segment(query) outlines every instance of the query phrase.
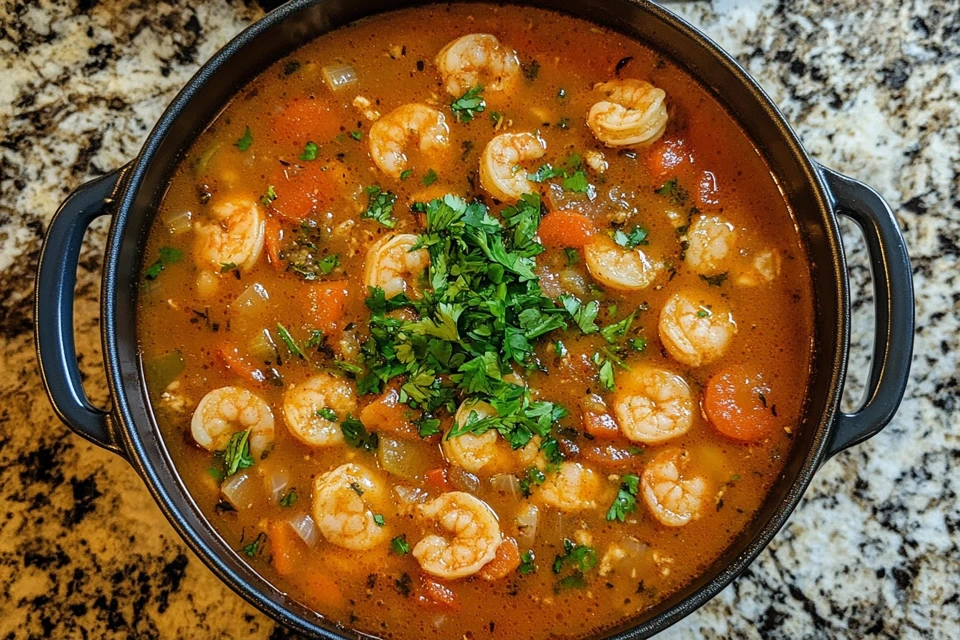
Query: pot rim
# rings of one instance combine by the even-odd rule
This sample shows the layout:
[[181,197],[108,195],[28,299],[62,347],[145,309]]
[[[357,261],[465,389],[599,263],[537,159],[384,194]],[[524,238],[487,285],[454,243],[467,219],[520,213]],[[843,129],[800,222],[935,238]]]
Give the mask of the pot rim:
[[[252,45],[265,32],[310,7],[334,0],[290,0],[243,30],[202,66],[170,103],[147,138],[138,156],[125,171],[116,195],[116,208],[110,228],[104,264],[101,306],[103,355],[108,383],[123,445],[132,465],[143,478],[156,503],[184,541],[214,574],[250,603],[280,623],[315,637],[337,637],[330,634],[356,633],[327,621],[338,630],[330,630],[295,613],[270,599],[228,567],[223,558],[224,549],[211,547],[200,540],[197,532],[180,514],[188,508],[205,521],[206,517],[192,499],[185,505],[164,487],[137,431],[127,397],[126,383],[118,353],[116,304],[118,295],[117,276],[123,236],[139,190],[159,146],[182,111],[187,108],[208,81],[228,61]],[[736,557],[708,581],[664,611],[646,619],[635,616],[606,634],[616,640],[648,637],[667,628],[702,606],[730,584],[767,546],[789,518],[825,457],[828,436],[838,411],[841,390],[846,370],[849,341],[849,296],[843,251],[833,200],[820,172],[775,104],[741,65],[696,27],[650,0],[590,0],[591,8],[638,8],[697,44],[730,72],[770,118],[794,160],[802,169],[806,183],[819,206],[827,232],[823,238],[831,256],[838,301],[834,340],[835,362],[818,365],[816,375],[828,377],[826,409],[817,423],[814,437],[784,499]],[[600,24],[619,32],[618,26],[557,7],[553,0],[506,0],[506,4],[543,8]],[[430,0],[397,1],[391,10],[426,4],[444,4]],[[703,87],[704,81],[679,59],[675,61]],[[832,338],[818,333],[815,350]],[[142,363],[137,360],[138,374],[142,375]],[[373,10],[367,17],[386,13]],[[815,304],[820,297],[822,292],[815,291]],[[792,447],[790,455],[800,455]],[[459,0],[471,2],[496,0]]]

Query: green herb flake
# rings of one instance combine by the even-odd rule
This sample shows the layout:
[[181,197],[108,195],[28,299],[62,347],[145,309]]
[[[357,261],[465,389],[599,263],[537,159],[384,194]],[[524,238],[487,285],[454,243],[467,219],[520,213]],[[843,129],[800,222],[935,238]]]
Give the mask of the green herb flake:
[[625,522],[626,515],[636,510],[636,500],[639,484],[639,476],[632,474],[627,474],[621,477],[621,483],[618,493],[613,502],[606,515],[606,521],[614,521]]
[[492,124],[495,129],[498,129],[504,121],[505,117],[500,111],[494,111],[490,113],[490,117]]
[[298,156],[300,160],[305,161],[313,161],[317,159],[318,150],[319,148],[317,144],[312,141],[308,141],[305,146],[303,153]]
[[399,177],[401,181],[408,179],[413,173],[413,169],[408,169],[403,170],[400,174]]
[[263,546],[267,540],[267,536],[264,532],[260,532],[252,542],[242,547],[241,550],[245,555],[251,558],[258,556],[262,552]]
[[400,556],[407,555],[410,551],[410,547],[405,534],[394,537],[391,541],[391,548],[393,552]]
[[379,444],[379,435],[375,432],[368,432],[362,422],[348,414],[346,418],[339,424],[345,440],[348,445],[370,452],[376,451]]
[[626,248],[631,249],[639,245],[648,245],[649,243],[647,230],[639,226],[634,226],[633,230],[628,233],[618,229],[614,232],[613,239],[619,246]]
[[600,305],[598,301],[591,301],[584,303],[574,296],[569,294],[562,294],[559,299],[564,308],[583,333],[588,334],[596,333],[599,329],[595,322],[599,311]]
[[432,168],[422,177],[421,181],[424,186],[429,186],[435,183],[438,179],[438,175],[436,171]]
[[293,506],[297,502],[298,496],[295,489],[291,489],[289,492],[280,499],[279,504],[282,507],[288,508]]
[[441,431],[441,420],[433,418],[423,417],[414,422],[418,428],[418,432],[421,438],[427,438],[439,434]]
[[728,278],[728,273],[724,272],[724,273],[715,274],[715,275],[708,276],[701,274],[699,275],[700,279],[707,283],[709,286],[720,287]]
[[244,133],[234,144],[241,152],[245,152],[253,143],[254,140],[252,134],[251,130],[249,126],[247,126]]
[[340,258],[338,254],[331,254],[326,256],[317,262],[317,266],[324,275],[328,275],[340,265]]
[[159,249],[159,258],[144,271],[144,278],[148,280],[155,280],[166,267],[181,262],[185,256],[180,249],[173,247],[166,246]]
[[563,358],[568,354],[568,350],[562,341],[557,340],[554,345],[555,352],[558,357]]
[[627,343],[630,348],[637,352],[643,352],[647,346],[647,341],[645,337],[641,337],[634,338],[628,339]]
[[229,440],[224,451],[224,473],[226,477],[230,477],[239,471],[253,466],[255,462],[251,454],[249,446],[249,440],[251,429],[247,429],[233,434]]
[[519,485],[524,496],[529,497],[532,492],[532,487],[540,485],[544,483],[546,479],[545,474],[539,469],[535,467],[529,467],[526,472],[525,477],[520,480]]
[[306,356],[287,329],[282,324],[278,322],[277,327],[278,334],[291,353],[301,359],[306,360]]
[[277,194],[273,185],[269,185],[267,191],[262,195],[260,200],[264,207],[268,207],[278,198]]
[[586,585],[586,580],[584,574],[579,571],[574,571],[574,572],[556,582],[554,586],[555,593],[559,593],[565,590],[579,588],[584,588]]
[[337,413],[333,409],[329,407],[325,407],[317,411],[318,416],[328,421],[335,422],[339,420]]
[[579,545],[568,539],[563,539],[564,552],[557,555],[552,565],[553,574],[560,575],[566,566],[572,566],[574,571],[562,578],[555,584],[554,589],[557,593],[567,589],[585,587],[587,583],[585,574],[595,567],[598,563],[596,552],[592,547]]
[[564,249],[564,252],[567,266],[573,266],[579,263],[580,259],[579,251],[576,248],[568,247]]
[[655,190],[655,193],[670,200],[674,204],[681,206],[685,204],[689,196],[688,192],[679,184],[677,177],[674,177]]
[[397,220],[392,215],[394,204],[396,200],[396,195],[389,191],[382,191],[378,185],[367,186],[366,191],[369,197],[367,209],[361,214],[361,218],[374,220],[386,227],[392,229],[396,226]]
[[630,329],[634,321],[636,314],[636,310],[618,322],[607,326],[600,330],[601,334],[606,341],[611,344],[616,342],[618,338],[624,336]]
[[484,111],[486,106],[484,98],[482,96],[483,87],[478,85],[466,91],[461,97],[459,97],[451,103],[451,109],[457,121],[463,123],[471,122],[475,115]]
[[697,317],[702,318],[706,318],[712,316],[712,314],[710,310],[704,307],[700,307],[696,313]]
[[221,263],[220,273],[227,273],[234,270],[238,268],[238,264],[231,262],[226,263]]
[[570,175],[564,178],[562,182],[562,186],[565,191],[577,193],[587,193],[590,187],[587,177],[586,172],[582,170],[577,170]]
[[521,554],[520,559],[521,561],[517,571],[522,575],[528,575],[536,572],[538,567],[535,563],[535,555],[532,549]]
[[356,141],[360,141],[361,140],[363,135],[362,131],[358,130],[357,130],[350,132],[349,135],[352,139]]
[[379,514],[373,514],[373,518],[374,522],[377,526],[381,527],[385,526],[385,520],[383,515]]

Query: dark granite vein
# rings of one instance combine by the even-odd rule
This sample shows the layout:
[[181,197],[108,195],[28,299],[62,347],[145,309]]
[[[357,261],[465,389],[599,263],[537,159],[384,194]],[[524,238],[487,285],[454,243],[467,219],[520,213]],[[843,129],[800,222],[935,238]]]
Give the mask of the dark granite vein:
[[[871,4],[846,0],[721,0],[691,5],[673,5],[737,57],[782,108],[813,156],[827,165],[875,185],[894,207],[911,247],[917,291],[917,341],[911,385],[897,420],[872,441],[844,453],[821,469],[802,504],[773,544],[726,592],[663,636],[681,638],[951,638],[960,626],[960,374],[960,281],[960,7],[955,0],[880,0]],[[55,419],[41,388],[33,354],[31,295],[40,238],[59,202],[74,187],[131,159],[168,101],[203,61],[260,12],[250,2],[121,0],[0,0],[0,372],[0,621],[0,638],[293,638],[235,596],[202,566],[169,527],[135,473],[122,461],[73,436]],[[81,369],[92,401],[107,402],[100,360],[98,309],[100,253],[107,225],[101,220],[88,235],[78,273],[77,332]],[[847,405],[856,406],[871,345],[872,298],[865,252],[852,224],[843,224],[854,302],[854,332]]]

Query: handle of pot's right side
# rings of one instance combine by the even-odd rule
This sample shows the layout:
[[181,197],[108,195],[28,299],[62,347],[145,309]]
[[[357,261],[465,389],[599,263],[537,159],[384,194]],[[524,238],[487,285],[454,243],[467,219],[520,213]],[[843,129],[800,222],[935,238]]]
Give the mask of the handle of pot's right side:
[[853,220],[862,230],[867,247],[874,285],[875,313],[875,333],[872,363],[868,378],[866,397],[861,407],[852,413],[839,413],[826,446],[828,458],[875,435],[892,420],[902,400],[908,380],[913,348],[914,324],[914,297],[911,265],[905,242],[893,212],[880,195],[869,186],[821,166],[821,174],[833,195],[835,210]]

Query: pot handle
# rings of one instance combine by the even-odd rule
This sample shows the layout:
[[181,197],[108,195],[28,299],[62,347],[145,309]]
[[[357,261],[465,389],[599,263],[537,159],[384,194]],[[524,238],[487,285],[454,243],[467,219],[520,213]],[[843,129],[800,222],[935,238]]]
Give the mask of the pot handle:
[[83,389],[74,341],[73,315],[77,269],[83,237],[90,224],[98,217],[107,215],[114,191],[123,171],[119,169],[82,185],[72,192],[62,204],[51,222],[42,246],[36,283],[35,298],[36,347],[42,380],[49,399],[58,417],[76,433],[94,444],[124,456],[112,414],[90,404]]
[[833,196],[835,211],[853,220],[861,228],[867,246],[875,292],[875,333],[872,363],[868,378],[866,397],[861,407],[853,413],[839,413],[829,436],[826,459],[875,435],[892,420],[901,402],[908,380],[913,348],[914,322],[914,297],[911,265],[905,242],[893,211],[877,192],[869,186],[821,166],[821,173]]

